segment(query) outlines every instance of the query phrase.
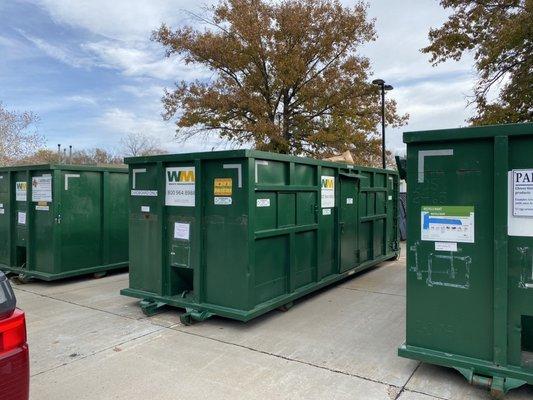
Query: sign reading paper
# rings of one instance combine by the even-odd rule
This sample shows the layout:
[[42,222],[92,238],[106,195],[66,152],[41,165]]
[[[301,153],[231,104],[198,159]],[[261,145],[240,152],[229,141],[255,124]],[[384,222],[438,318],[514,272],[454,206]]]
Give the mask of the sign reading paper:
[[23,181],[18,181],[20,182],[16,182],[16,201],[26,202],[27,198],[27,182]]
[[525,170],[512,170],[513,188],[513,215],[516,217],[533,217],[533,169],[529,169]]
[[333,208],[335,205],[335,178],[331,176],[321,176],[321,208]]
[[177,239],[185,240],[189,240],[190,236],[190,225],[189,223],[185,223],[175,222],[174,227],[174,238]]
[[165,206],[174,206],[195,207],[195,167],[170,167],[166,169],[166,187]]
[[33,177],[32,180],[32,202],[52,202],[52,178],[49,174],[49,176]]

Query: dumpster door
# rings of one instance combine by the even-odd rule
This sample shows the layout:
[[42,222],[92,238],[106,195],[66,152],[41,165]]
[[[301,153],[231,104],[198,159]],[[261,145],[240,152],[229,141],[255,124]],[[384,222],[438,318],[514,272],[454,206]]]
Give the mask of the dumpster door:
[[357,218],[357,206],[356,202],[358,189],[357,185],[359,181],[355,178],[340,175],[340,190],[341,194],[340,199],[340,248],[341,246],[340,269],[341,273],[353,268],[357,265],[357,227],[358,223]]

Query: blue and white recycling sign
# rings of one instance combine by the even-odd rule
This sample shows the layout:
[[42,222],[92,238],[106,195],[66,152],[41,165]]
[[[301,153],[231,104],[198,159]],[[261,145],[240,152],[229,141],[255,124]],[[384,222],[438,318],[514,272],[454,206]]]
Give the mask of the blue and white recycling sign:
[[422,206],[421,211],[421,240],[425,241],[448,242],[452,242],[475,243],[475,212],[473,206]]

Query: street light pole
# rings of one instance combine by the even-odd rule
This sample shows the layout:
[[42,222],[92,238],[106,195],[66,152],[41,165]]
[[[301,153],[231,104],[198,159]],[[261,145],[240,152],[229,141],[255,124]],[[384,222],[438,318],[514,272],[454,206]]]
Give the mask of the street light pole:
[[381,90],[381,109],[382,131],[382,165],[384,170],[386,167],[386,156],[385,135],[385,91],[389,91],[394,88],[390,85],[386,85],[384,80],[380,79],[376,79],[371,82],[378,86]]

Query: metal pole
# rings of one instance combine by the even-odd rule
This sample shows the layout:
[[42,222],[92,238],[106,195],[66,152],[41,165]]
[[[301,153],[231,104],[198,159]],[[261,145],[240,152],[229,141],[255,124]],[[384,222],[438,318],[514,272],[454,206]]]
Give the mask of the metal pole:
[[385,85],[381,85],[382,103],[382,161],[383,169],[387,168],[386,167],[386,158],[385,137]]

